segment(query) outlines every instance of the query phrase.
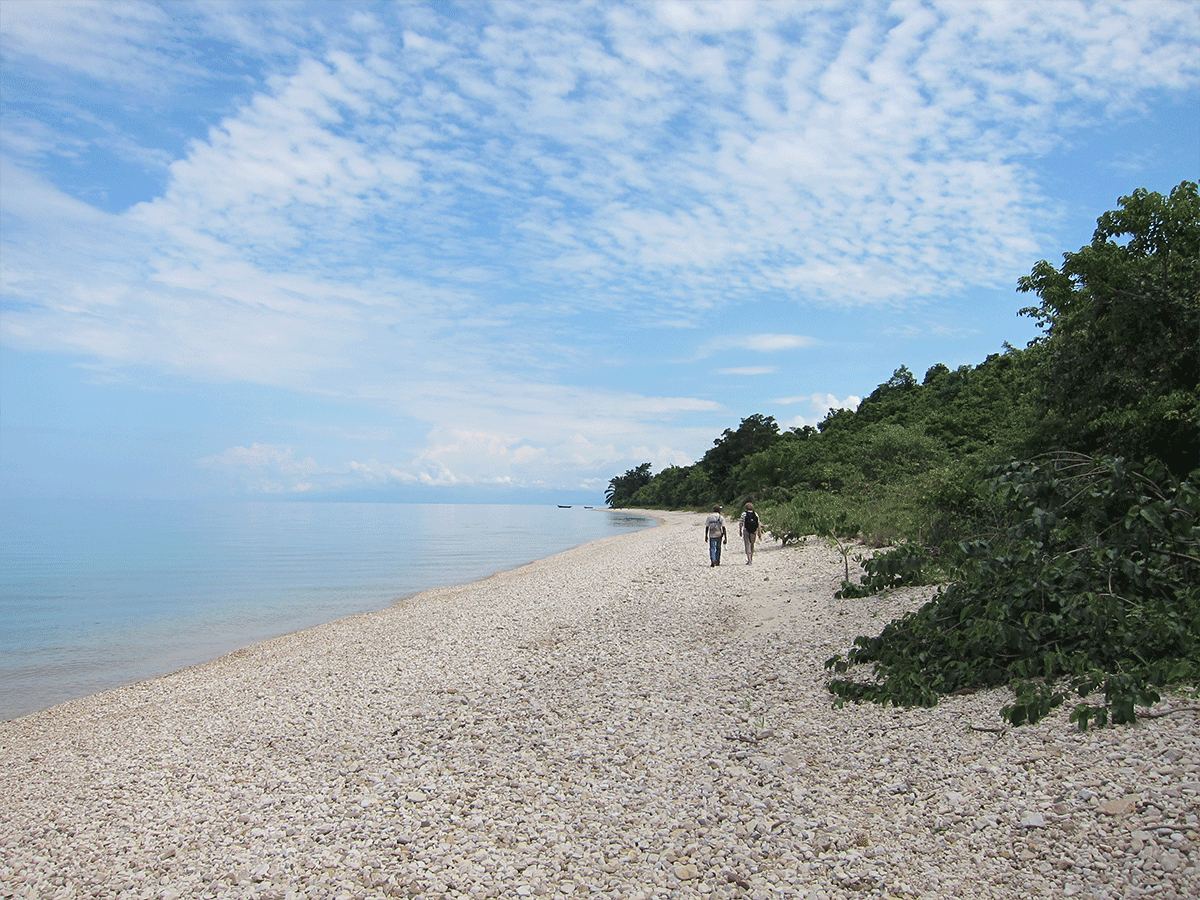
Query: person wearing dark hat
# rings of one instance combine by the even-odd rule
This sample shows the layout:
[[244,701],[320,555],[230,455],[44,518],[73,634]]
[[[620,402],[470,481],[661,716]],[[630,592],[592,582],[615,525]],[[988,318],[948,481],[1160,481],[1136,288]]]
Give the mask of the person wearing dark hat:
[[705,521],[705,536],[709,546],[710,562],[710,567],[720,565],[722,543],[727,544],[727,534],[722,514],[722,507],[718,505],[714,507],[713,513],[709,514]]

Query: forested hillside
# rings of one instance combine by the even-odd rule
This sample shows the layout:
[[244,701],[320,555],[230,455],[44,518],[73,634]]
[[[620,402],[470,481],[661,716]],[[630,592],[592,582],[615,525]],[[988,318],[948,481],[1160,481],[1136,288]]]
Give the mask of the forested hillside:
[[[1079,704],[1073,717],[1079,724],[1130,721],[1136,704],[1152,702],[1163,685],[1200,682],[1200,470],[1200,197],[1195,183],[1183,182],[1167,196],[1138,189],[1099,219],[1091,244],[1065,255],[1060,267],[1041,260],[1017,286],[1040,300],[1020,313],[1034,317],[1043,333],[1025,349],[1008,347],[973,367],[932,366],[919,381],[903,364],[854,411],[834,410],[817,426],[781,432],[772,417],[753,414],[722,434],[696,464],[651,473],[649,462],[611,479],[606,500],[613,507],[696,508],[754,500],[769,533],[785,541],[809,534],[891,548],[866,562],[863,583],[842,585],[846,597],[926,578],[947,584],[924,609],[890,625],[828,664],[840,674],[830,685],[839,698],[926,705],[945,692],[1012,683],[1018,698],[1004,713],[1012,722],[1034,721],[1071,694],[1104,693],[1104,704]],[[871,663],[870,677],[853,667]]]

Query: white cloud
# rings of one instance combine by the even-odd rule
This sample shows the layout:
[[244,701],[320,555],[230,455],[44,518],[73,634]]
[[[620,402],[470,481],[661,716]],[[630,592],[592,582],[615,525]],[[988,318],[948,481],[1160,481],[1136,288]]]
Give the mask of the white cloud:
[[[92,2],[10,2],[5,4],[3,22],[4,47],[7,53],[75,75],[83,75],[98,81],[157,92],[166,88],[161,79],[179,62],[161,46],[175,39],[171,16],[154,4],[96,0]],[[192,65],[184,75],[197,76],[203,71]]]
[[198,465],[235,480],[245,489],[255,493],[279,494],[308,492],[313,489],[312,477],[322,472],[320,465],[310,457],[297,460],[293,447],[268,446],[256,443],[248,447],[242,446],[231,447],[220,454],[198,460]]
[[813,346],[816,342],[814,338],[808,336],[791,334],[758,334],[731,340],[733,346],[765,352],[772,352],[796,349],[801,349]]
[[861,402],[862,398],[852,395],[841,400],[831,393],[815,393],[807,395],[778,398],[768,402],[784,406],[804,404],[808,411],[779,422],[783,428],[800,428],[806,426],[816,426],[832,410],[843,409],[856,410]]

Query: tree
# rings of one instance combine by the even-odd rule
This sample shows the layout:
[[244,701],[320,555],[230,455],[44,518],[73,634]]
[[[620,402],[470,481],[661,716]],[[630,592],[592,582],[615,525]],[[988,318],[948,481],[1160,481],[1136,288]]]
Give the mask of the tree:
[[871,482],[884,484],[896,482],[908,476],[917,475],[934,467],[949,464],[949,456],[941,443],[925,434],[922,429],[884,423],[863,434],[860,466],[866,479]]
[[615,476],[611,479],[605,495],[607,505],[614,508],[627,505],[640,488],[649,483],[652,477],[650,473],[651,463],[646,462],[633,469],[627,470],[624,475]]
[[769,448],[751,455],[736,466],[733,475],[735,494],[741,496],[760,495],[765,491],[781,487],[793,487],[804,482],[810,475],[814,461],[820,457],[822,446],[816,441],[808,441],[806,437],[786,437]]
[[821,434],[841,430],[852,430],[857,424],[857,415],[855,411],[845,408],[830,409],[822,421],[818,423],[817,429]]
[[1019,291],[1039,294],[1041,305],[1023,309],[1046,333],[1033,343],[1041,356],[1040,404],[1042,408],[1041,449],[1063,448],[1087,453],[1106,452],[1132,458],[1158,457],[1178,476],[1195,468],[1200,458],[1200,201],[1196,183],[1184,181],[1167,196],[1141,189],[1119,200],[1120,208],[1100,216],[1090,245],[1068,254],[1058,270],[1042,259],[1018,284]]
[[875,391],[861,402],[856,413],[856,420],[858,427],[890,419],[906,426],[914,405],[921,394],[914,376],[906,365],[896,369],[888,381],[878,386]]
[[683,487],[691,467],[668,466],[652,477],[648,482],[637,489],[624,505],[644,508],[669,509],[687,504],[682,498],[684,491]]
[[720,437],[714,440],[714,445],[699,462],[723,495],[728,491],[730,476],[735,466],[753,454],[766,450],[780,439],[778,426],[773,417],[754,414],[742,420],[736,431],[725,430]]

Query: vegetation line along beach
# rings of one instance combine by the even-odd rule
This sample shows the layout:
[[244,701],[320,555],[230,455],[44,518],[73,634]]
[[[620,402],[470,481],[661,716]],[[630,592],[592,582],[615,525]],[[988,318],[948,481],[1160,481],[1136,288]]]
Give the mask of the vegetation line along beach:
[[1044,334],[1024,349],[1010,347],[974,367],[932,366],[921,382],[903,365],[854,410],[833,410],[819,425],[780,432],[773,418],[755,414],[721,435],[698,463],[653,474],[646,463],[611,479],[607,496],[611,506],[696,507],[754,502],[767,530],[783,540],[816,533],[835,543],[845,559],[857,553],[866,571],[852,582],[847,565],[839,596],[859,597],[906,584],[946,585],[921,611],[861,635],[853,648],[826,661],[838,676],[829,687],[840,699],[925,707],[959,691],[1011,685],[1016,697],[1001,713],[1011,724],[1032,723],[1067,701],[1078,727],[1127,723],[1167,691],[1194,691],[1200,680],[1200,376],[1200,199],[1195,182],[1183,181],[1167,195],[1138,189],[1100,217],[1090,245],[1064,254],[1060,267],[1041,260],[1017,286],[1041,299],[1021,312],[1036,319]]

